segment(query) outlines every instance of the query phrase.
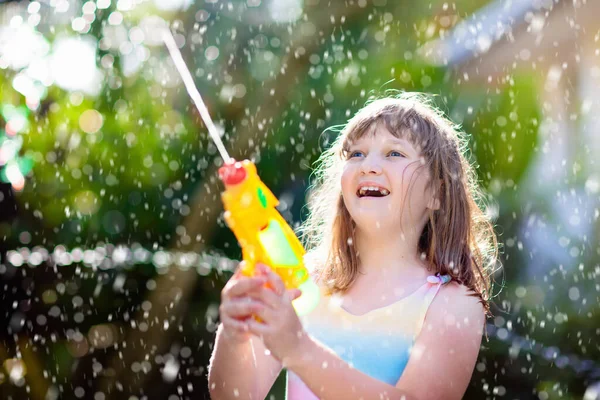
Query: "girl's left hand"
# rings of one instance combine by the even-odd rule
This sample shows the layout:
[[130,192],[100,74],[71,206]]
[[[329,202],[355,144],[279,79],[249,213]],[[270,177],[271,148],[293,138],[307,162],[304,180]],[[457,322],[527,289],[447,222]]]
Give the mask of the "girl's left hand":
[[259,273],[267,277],[268,283],[272,289],[264,286],[252,292],[251,296],[263,303],[254,313],[263,321],[259,322],[252,318],[247,321],[249,331],[261,338],[265,346],[273,356],[285,365],[301,352],[301,340],[305,334],[302,324],[293,307],[291,301],[302,295],[299,289],[286,290],[285,286],[281,278],[266,265],[258,264],[256,267]]

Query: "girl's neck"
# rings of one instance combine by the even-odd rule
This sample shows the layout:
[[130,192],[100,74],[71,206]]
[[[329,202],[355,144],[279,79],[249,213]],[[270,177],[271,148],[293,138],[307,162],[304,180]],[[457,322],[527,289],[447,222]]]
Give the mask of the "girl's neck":
[[399,274],[403,275],[410,272],[425,273],[425,264],[418,253],[418,243],[419,237],[416,233],[400,232],[387,234],[367,232],[356,230],[356,248],[360,262],[360,273],[368,275],[375,274],[381,277],[385,276],[390,278]]

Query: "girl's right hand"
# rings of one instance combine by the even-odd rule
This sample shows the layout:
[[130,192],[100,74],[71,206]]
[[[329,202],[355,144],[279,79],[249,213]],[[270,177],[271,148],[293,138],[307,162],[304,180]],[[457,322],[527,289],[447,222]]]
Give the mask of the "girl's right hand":
[[260,301],[251,298],[250,293],[264,285],[267,282],[268,278],[264,276],[247,277],[241,273],[241,265],[227,283],[221,293],[221,303],[219,309],[223,332],[229,339],[239,343],[249,340],[251,334],[248,330],[247,321],[250,318],[259,310],[262,304]]

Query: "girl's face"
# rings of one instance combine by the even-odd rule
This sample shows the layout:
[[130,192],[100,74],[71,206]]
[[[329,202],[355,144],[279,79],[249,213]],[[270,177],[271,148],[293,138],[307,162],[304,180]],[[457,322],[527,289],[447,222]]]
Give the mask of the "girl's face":
[[405,232],[409,229],[421,230],[427,220],[427,210],[437,208],[428,188],[429,173],[422,162],[422,158],[417,148],[407,140],[397,138],[382,126],[376,126],[373,134],[366,134],[349,146],[341,178],[342,195],[348,211],[360,230],[379,232],[394,232],[400,229]]

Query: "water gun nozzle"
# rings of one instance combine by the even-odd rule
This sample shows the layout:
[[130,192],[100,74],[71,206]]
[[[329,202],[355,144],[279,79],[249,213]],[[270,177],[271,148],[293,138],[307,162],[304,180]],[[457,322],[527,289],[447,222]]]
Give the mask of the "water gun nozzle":
[[219,178],[227,185],[235,185],[241,183],[245,179],[247,174],[241,162],[232,160],[227,162],[218,170]]

